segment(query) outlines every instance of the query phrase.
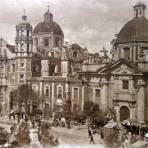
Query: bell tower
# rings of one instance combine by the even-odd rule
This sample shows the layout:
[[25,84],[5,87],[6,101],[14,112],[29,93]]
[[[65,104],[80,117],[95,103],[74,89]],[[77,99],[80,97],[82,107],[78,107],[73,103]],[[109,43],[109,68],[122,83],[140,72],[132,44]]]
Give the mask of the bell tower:
[[25,10],[21,21],[17,26],[16,24],[16,35],[15,42],[16,46],[15,50],[16,54],[16,58],[15,62],[16,66],[14,67],[16,67],[15,72],[16,70],[16,83],[21,84],[26,82],[28,78],[29,80],[31,76],[31,66],[32,48],[32,27],[28,21],[27,20],[27,16],[25,14]]
[[134,8],[135,19],[136,18],[145,17],[145,15],[146,5],[139,1],[133,8]]

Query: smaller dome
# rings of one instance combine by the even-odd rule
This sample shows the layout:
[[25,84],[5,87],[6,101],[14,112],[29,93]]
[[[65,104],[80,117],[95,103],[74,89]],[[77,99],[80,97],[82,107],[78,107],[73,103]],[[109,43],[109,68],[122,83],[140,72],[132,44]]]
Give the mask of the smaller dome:
[[56,22],[52,21],[47,22],[43,21],[45,22],[40,22],[40,23],[36,25],[33,31],[33,34],[44,33],[52,33],[56,35],[59,35],[64,37],[64,36],[63,32],[61,28]]
[[47,15],[52,15],[52,14],[49,10],[45,12],[44,15],[44,16]]
[[121,30],[118,35],[116,41],[116,43],[129,43],[137,41],[140,42],[148,42],[148,20],[142,17],[140,18],[135,18],[130,21],[126,24],[125,25]]

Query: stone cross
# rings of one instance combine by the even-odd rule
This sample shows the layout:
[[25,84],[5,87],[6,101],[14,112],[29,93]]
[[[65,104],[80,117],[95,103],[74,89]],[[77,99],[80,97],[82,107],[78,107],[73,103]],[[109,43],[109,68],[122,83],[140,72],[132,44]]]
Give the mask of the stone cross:
[[51,5],[46,6],[48,7],[48,11],[49,13],[50,6]]
[[24,16],[26,13],[24,8],[24,10]]
[[103,53],[104,58],[105,58],[109,57],[107,55],[108,52],[105,48],[104,46],[103,49],[99,52]]

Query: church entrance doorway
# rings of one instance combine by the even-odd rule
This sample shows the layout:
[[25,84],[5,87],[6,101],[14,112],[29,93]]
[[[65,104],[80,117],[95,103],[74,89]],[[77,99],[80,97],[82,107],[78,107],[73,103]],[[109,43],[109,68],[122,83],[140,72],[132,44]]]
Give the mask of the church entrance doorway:
[[125,106],[122,106],[120,109],[120,121],[123,121],[129,118],[130,118],[130,113],[129,109]]

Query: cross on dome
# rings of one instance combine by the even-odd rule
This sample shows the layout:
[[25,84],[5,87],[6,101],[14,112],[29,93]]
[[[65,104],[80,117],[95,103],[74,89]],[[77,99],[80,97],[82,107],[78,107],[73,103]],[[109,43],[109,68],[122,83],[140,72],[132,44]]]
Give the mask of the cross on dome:
[[23,13],[22,20],[25,21],[27,20],[26,12],[24,8]]
[[48,7],[48,11],[49,13],[50,6],[51,5],[46,6]]

